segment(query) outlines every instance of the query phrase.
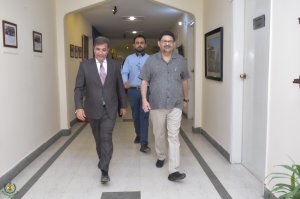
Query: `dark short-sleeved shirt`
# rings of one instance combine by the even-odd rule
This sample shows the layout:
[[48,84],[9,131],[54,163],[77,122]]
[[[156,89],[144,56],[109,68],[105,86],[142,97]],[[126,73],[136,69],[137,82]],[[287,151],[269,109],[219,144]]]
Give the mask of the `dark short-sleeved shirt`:
[[182,109],[183,103],[183,93],[182,80],[186,80],[190,77],[186,61],[182,56],[174,52],[170,61],[166,62],[162,57],[161,52],[157,52],[159,53],[154,54],[149,57],[141,71],[139,78],[148,82],[150,86],[150,93],[151,93],[149,101],[151,109],[169,109],[178,108]]

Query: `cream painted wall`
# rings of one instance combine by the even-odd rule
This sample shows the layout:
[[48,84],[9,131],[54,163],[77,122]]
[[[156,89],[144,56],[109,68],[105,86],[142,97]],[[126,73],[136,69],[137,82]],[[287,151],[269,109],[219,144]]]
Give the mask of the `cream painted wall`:
[[267,162],[267,173],[282,171],[274,165],[290,164],[292,159],[298,164],[300,164],[300,152],[299,148],[300,132],[299,116],[300,104],[300,91],[299,84],[292,84],[293,79],[299,78],[300,72],[300,61],[299,57],[300,47],[300,25],[298,22],[300,1],[296,0],[290,0],[286,1],[272,1],[271,16],[271,44],[269,91],[269,114],[268,131]]
[[180,19],[177,20],[182,22],[182,23],[181,27],[177,22],[172,28],[173,33],[174,32],[176,39],[176,45],[177,49],[181,44],[183,46],[184,56],[188,66],[190,74],[189,85],[189,99],[190,101],[187,108],[186,106],[183,110],[183,111],[187,116],[190,120],[194,118],[194,74],[193,72],[195,67],[194,65],[195,61],[194,46],[194,25],[189,25],[190,22],[194,21],[194,17],[190,14],[186,13],[184,13]]
[[[30,0],[24,1],[12,0],[10,1],[0,0],[0,19],[8,21],[17,24],[18,44],[18,48],[11,48],[3,47],[2,34],[2,24],[1,28],[0,53],[0,85],[2,85],[0,96],[2,106],[0,117],[0,149],[1,153],[0,176],[4,174],[29,154],[55,134],[60,130],[59,98],[58,93],[56,55],[56,37],[55,10],[54,1],[36,0]],[[42,33],[43,49],[42,53],[33,52],[32,35],[33,30]]]
[[[60,103],[61,128],[67,128],[69,125],[68,116],[68,99],[66,77],[66,56],[65,52],[69,52],[68,51],[69,46],[65,46],[64,29],[64,19],[65,15],[71,12],[79,10],[94,5],[103,3],[105,1],[99,0],[87,0],[83,1],[79,0],[74,0],[71,4],[68,2],[56,0],[56,8],[57,38],[58,50],[57,54],[58,60],[59,89]],[[196,20],[195,29],[195,35],[202,35],[202,0],[188,0],[184,1],[178,0],[161,0],[156,2],[165,4],[181,10],[186,11],[194,15]],[[195,47],[196,45],[195,53],[200,56],[196,56],[195,71],[196,80],[195,84],[200,86],[195,88],[196,92],[195,97],[197,102],[195,105],[195,110],[201,110],[202,102],[201,96],[202,90],[202,84],[201,84],[203,60],[202,55],[203,47],[203,38],[200,36],[195,38]],[[201,126],[201,111],[196,111],[195,114],[194,126],[197,127]]]
[[[87,21],[79,14],[75,13],[70,13],[72,14],[68,14],[65,18],[65,46],[67,46],[66,53],[66,77],[67,91],[68,121],[70,121],[75,118],[74,111],[75,106],[74,103],[74,89],[76,77],[80,63],[82,59],[78,58],[71,58],[69,53],[70,53],[69,47],[70,45],[71,44],[82,47],[82,42],[81,38],[83,34],[89,37],[89,40],[92,40],[92,25]],[[92,57],[92,46],[90,43],[89,48],[89,57]]]
[[224,32],[223,33],[223,80],[222,82],[206,79],[202,80],[203,88],[203,119],[202,128],[213,138],[226,150],[230,152],[231,135],[232,95],[232,56],[233,48],[232,44],[233,40],[232,36],[233,32],[233,24],[232,17],[233,9],[231,1],[223,0],[224,1],[216,0],[205,0],[204,7],[204,34],[219,27],[223,27]]

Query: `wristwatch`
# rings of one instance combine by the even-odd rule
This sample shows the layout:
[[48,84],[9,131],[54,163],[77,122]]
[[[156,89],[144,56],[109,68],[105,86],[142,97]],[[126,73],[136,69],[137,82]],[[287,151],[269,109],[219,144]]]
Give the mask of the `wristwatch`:
[[184,102],[188,103],[189,101],[189,99],[183,99]]

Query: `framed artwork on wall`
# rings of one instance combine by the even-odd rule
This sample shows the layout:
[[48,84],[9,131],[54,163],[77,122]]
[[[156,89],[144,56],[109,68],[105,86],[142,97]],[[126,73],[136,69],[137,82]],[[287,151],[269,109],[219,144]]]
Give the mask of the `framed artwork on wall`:
[[75,46],[75,58],[78,58],[78,46]]
[[17,32],[17,25],[13,23],[3,20],[2,19],[3,41],[3,45],[6,47],[16,48],[18,47]]
[[223,81],[223,27],[219,27],[219,28],[213,30],[205,34],[205,78],[210,79],[218,81]]
[[83,52],[82,57],[83,61],[84,59],[88,59],[88,52],[89,54],[88,50],[89,46],[88,41],[89,43],[88,36],[84,35],[82,35],[82,54]]
[[42,52],[42,34],[38,32],[34,31],[33,32],[33,51],[36,52]]
[[183,45],[179,45],[181,46],[178,46],[177,50],[178,48],[178,54],[182,55],[183,56],[184,56],[184,52]]
[[78,47],[78,58],[82,58],[82,47]]
[[70,44],[70,57],[73,58],[74,58],[75,51],[74,46],[73,44]]

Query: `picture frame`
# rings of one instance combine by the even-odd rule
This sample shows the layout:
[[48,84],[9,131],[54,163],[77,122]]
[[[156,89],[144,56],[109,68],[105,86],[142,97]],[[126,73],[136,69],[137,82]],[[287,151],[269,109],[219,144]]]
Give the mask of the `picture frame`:
[[35,31],[34,30],[32,34],[33,38],[33,51],[36,52],[40,52],[41,54],[42,50],[42,33],[40,33]]
[[78,47],[78,58],[82,58],[82,47]]
[[3,39],[3,43],[4,47],[6,47],[17,48],[18,46],[17,29],[17,24],[13,23],[3,20],[2,21]]
[[73,44],[70,44],[70,57],[73,58],[74,58],[75,50],[75,48]]
[[205,34],[205,78],[210,79],[218,81],[223,81],[223,27],[219,27]]
[[75,58],[78,58],[78,46],[75,46]]
[[84,35],[82,35],[82,60],[88,59],[89,49],[89,40],[88,36]]
[[178,53],[179,54],[183,56],[184,58],[184,52],[183,45],[181,45],[177,47]]

